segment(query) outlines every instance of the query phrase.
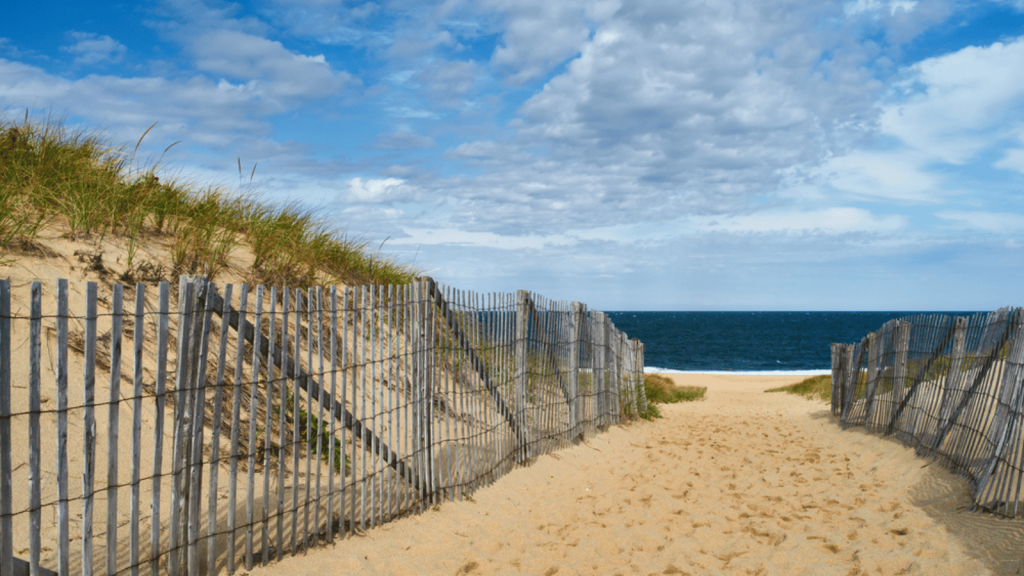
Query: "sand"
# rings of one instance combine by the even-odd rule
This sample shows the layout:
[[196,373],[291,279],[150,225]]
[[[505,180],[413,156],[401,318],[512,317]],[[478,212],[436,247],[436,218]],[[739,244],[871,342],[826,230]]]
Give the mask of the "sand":
[[705,401],[661,407],[664,419],[615,427],[581,445],[538,458],[531,466],[517,469],[473,496],[473,501],[445,502],[435,509],[253,571],[252,575],[417,574],[1004,574],[1024,573],[1024,521],[1002,519],[966,512],[968,501],[965,483],[896,442],[854,430],[842,431],[824,403],[788,395],[762,393],[766,388],[796,381],[800,377],[701,375],[672,375],[678,383],[709,387]]

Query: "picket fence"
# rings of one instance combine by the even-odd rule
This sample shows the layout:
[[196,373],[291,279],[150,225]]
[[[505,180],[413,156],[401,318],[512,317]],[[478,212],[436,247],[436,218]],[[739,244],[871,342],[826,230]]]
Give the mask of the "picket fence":
[[962,318],[935,314],[913,316],[888,322],[881,329],[866,336],[859,344],[832,344],[832,410],[844,427],[862,426],[871,431],[892,436],[968,479],[974,509],[1014,518],[1021,511],[1021,490],[1024,479],[1024,437],[1021,430],[1024,419],[1024,308],[1004,308],[991,313]]
[[237,300],[233,285],[218,287],[201,277],[181,277],[175,302],[165,281],[154,304],[143,284],[136,285],[134,311],[124,311],[125,287],[115,284],[109,295],[99,295],[96,283],[74,286],[62,279],[45,299],[43,284],[32,283],[26,298],[13,298],[9,281],[0,281],[0,574],[140,573],[193,576],[246,569],[469,495],[536,456],[564,447],[647,409],[642,383],[643,345],[621,333],[605,315],[577,303],[553,302],[531,293],[481,294],[452,289],[424,277],[408,285],[296,289],[241,285]]

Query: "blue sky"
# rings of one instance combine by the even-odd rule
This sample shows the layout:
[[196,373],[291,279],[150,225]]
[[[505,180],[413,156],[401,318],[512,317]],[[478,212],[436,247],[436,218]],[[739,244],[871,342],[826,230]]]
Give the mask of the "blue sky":
[[141,149],[154,162],[171,142],[182,141],[159,160],[168,172],[239,191],[238,158],[247,172],[258,163],[253,187],[269,202],[299,201],[337,222],[339,228],[453,286],[485,292],[527,288],[558,300],[578,300],[604,310],[980,310],[1024,303],[1024,1],[974,2],[896,0],[711,2],[533,0],[407,1],[268,0],[242,3],[160,0],[135,3],[7,2],[0,25],[0,111],[13,118],[57,114],[130,146],[155,122]]

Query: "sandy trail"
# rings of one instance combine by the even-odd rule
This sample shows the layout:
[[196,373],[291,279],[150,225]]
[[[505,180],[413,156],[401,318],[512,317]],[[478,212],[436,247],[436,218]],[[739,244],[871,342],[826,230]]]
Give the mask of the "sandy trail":
[[825,405],[784,394],[762,394],[764,388],[792,382],[799,377],[771,377],[674,375],[682,383],[709,386],[706,401],[663,407],[664,419],[617,427],[579,446],[539,458],[533,466],[518,469],[474,495],[474,502],[445,503],[433,510],[263,568],[252,574],[324,575],[340,574],[889,574],[1024,574],[1024,523],[966,513],[964,484],[899,444],[857,431],[841,431]]

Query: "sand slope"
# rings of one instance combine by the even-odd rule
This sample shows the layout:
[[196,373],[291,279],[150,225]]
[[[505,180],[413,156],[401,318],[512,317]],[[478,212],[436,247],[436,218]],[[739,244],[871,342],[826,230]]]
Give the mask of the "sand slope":
[[856,431],[841,431],[823,404],[783,394],[763,394],[764,388],[794,381],[792,377],[677,376],[686,383],[710,386],[706,401],[663,408],[665,419],[615,428],[577,447],[539,458],[533,466],[517,470],[475,495],[473,502],[444,503],[437,509],[257,570],[253,574],[325,575],[336,574],[949,574],[1024,573],[1024,523],[970,514],[962,510],[965,496],[961,482],[897,443]]

